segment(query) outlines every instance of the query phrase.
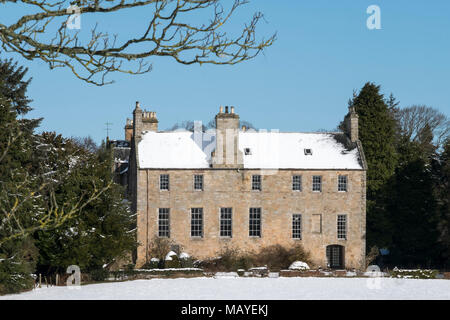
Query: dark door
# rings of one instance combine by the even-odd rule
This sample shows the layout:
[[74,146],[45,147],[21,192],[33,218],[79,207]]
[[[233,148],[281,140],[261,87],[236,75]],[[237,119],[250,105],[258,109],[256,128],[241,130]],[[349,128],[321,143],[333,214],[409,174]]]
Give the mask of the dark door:
[[328,266],[333,269],[342,269],[345,267],[344,262],[344,247],[340,245],[328,245],[326,249],[327,260],[328,262]]

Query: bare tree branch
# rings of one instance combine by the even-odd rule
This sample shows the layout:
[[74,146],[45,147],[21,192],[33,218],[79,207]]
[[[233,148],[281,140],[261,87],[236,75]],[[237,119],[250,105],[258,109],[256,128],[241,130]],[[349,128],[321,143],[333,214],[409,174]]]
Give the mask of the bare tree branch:
[[398,122],[400,125],[400,129],[404,135],[412,141],[417,141],[425,128],[428,127],[433,135],[435,144],[438,148],[441,147],[445,140],[450,137],[450,121],[447,116],[440,112],[436,109],[422,105],[413,105],[413,106],[396,110],[396,115]]
[[[179,63],[187,65],[200,64],[233,65],[253,58],[266,48],[272,45],[276,38],[275,34],[266,39],[256,40],[256,25],[264,18],[261,12],[256,12],[250,22],[235,36],[229,36],[225,27],[237,9],[246,4],[249,0],[236,0],[225,9],[221,0],[78,0],[69,2],[68,0],[4,0],[0,4],[15,3],[40,12],[25,15],[9,26],[0,24],[0,40],[4,50],[20,53],[25,58],[31,60],[39,59],[47,63],[52,68],[67,67],[79,78],[92,84],[103,85],[112,82],[104,80],[109,73],[120,72],[131,74],[142,74],[151,71],[152,66],[147,59],[153,57],[170,57]],[[70,30],[67,23],[73,11],[67,9],[71,5],[76,5],[81,18],[91,14],[106,14],[121,13],[128,9],[145,8],[152,8],[152,12],[140,35],[123,40],[106,32],[98,31],[96,26],[91,29],[90,36],[86,38],[86,32]],[[205,13],[211,16],[209,21],[197,25],[192,22],[194,16]],[[56,30],[54,37],[50,39],[48,35],[51,30]]]

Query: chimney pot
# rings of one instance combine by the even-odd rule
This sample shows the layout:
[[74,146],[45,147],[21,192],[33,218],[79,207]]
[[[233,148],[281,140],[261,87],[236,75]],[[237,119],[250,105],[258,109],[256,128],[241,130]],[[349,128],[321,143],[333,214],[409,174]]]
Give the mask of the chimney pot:
[[223,106],[220,106],[219,111],[219,113],[223,113]]
[[231,106],[231,114],[234,114],[234,106]]
[[225,113],[229,114],[228,113],[228,106],[225,106]]

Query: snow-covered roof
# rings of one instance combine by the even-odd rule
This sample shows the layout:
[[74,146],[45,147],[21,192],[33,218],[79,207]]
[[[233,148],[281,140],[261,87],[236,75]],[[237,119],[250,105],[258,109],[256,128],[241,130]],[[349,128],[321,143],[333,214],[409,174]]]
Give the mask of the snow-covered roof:
[[[327,133],[269,132],[239,131],[239,148],[243,153],[243,167],[249,169],[362,169],[358,148],[348,149],[335,139],[335,133]],[[146,132],[139,143],[138,150],[139,164],[140,168],[181,169],[210,168],[211,160],[211,152],[215,150],[216,143],[214,132],[198,133],[187,131],[173,131],[171,132]],[[305,155],[305,149],[311,149],[312,155]],[[245,149],[250,152],[245,153]]]

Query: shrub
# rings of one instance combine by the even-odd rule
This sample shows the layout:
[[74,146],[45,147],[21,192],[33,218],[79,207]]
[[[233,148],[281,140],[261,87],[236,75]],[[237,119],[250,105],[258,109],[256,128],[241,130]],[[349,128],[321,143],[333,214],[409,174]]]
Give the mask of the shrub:
[[236,248],[225,247],[218,253],[219,257],[211,259],[202,260],[195,263],[196,266],[210,272],[219,272],[236,271],[240,269],[247,270],[253,267],[258,267],[267,266],[270,270],[277,271],[284,269],[288,269],[291,264],[295,261],[302,261],[311,264],[309,253],[305,251],[300,244],[290,248],[286,248],[280,245],[274,245],[263,248],[257,253],[251,252],[243,252]]
[[168,264],[172,266],[167,266],[165,262],[166,256],[174,247],[178,247],[174,242],[166,238],[161,238],[155,235],[149,245],[148,249],[150,256],[160,260],[156,267],[152,261],[145,263],[146,268],[173,268],[172,265],[179,265],[179,261],[170,263]]
[[34,280],[30,274],[25,271],[22,267],[17,265],[12,261],[5,260],[0,262],[0,295],[6,294],[17,293],[23,291],[29,290],[33,288]]
[[104,281],[107,279],[109,275],[109,271],[103,268],[98,268],[100,269],[95,269],[91,271],[89,273],[91,280],[96,281]]
[[180,268],[181,266],[180,260],[176,254],[172,254],[174,255],[167,255],[164,263],[165,263],[164,267],[167,268]]
[[425,270],[421,269],[409,270],[403,270],[395,268],[394,269],[391,273],[391,277],[397,278],[401,278],[422,279],[435,279],[439,271],[435,270]]
[[142,269],[155,269],[160,268],[160,260],[157,258],[152,258],[150,261],[145,263],[141,268]]
[[194,259],[188,255],[189,254],[182,252],[179,257],[180,263],[182,268],[190,268],[194,267]]
[[298,261],[302,261],[311,264],[309,253],[305,251],[301,245],[297,245],[290,248],[286,248],[278,244],[263,248],[256,254],[255,259],[255,263],[259,266],[266,266],[272,271],[278,271],[282,269],[287,269],[293,262]]

